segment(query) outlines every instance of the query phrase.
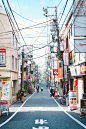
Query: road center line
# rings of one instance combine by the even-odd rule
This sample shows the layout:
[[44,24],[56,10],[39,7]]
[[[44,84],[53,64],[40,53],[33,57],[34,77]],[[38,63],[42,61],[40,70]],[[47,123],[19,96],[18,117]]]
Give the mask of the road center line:
[[86,125],[85,125],[75,118],[65,111],[54,98],[53,98],[56,103],[62,110],[63,111],[72,119],[80,125],[86,129]]
[[1,127],[10,121],[20,110],[27,101],[29,99],[33,96],[35,92],[26,100],[25,101],[18,109],[11,117],[1,124],[0,123],[0,127]]

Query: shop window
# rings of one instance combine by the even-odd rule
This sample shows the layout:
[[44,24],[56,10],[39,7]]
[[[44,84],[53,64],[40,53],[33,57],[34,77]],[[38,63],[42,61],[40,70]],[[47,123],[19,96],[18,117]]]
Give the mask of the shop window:
[[82,57],[83,58],[81,53],[79,53],[79,61],[82,61]]

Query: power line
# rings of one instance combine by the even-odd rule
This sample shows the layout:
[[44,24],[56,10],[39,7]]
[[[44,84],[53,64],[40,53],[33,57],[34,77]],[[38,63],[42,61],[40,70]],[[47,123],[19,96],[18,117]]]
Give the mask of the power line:
[[[38,37],[34,42],[33,44],[37,41],[40,36],[46,27],[44,27],[44,28],[41,33],[40,33]],[[48,36],[47,35],[47,37],[48,37]]]
[[4,1],[2,0],[2,2],[3,4],[7,15],[11,26],[12,28],[12,31],[9,31],[4,33],[12,32],[13,30],[13,34],[15,34],[15,37],[18,43],[19,43],[17,39],[17,37],[15,33],[14,30],[14,24],[11,18],[7,8],[6,7]]
[[64,7],[63,12],[60,18],[59,23],[61,22],[63,14],[64,14],[68,1],[69,0],[66,0],[65,6]]
[[60,0],[59,4],[57,5],[57,9],[58,8],[62,1],[63,0]]
[[35,22],[29,19],[24,17],[16,12],[17,11],[12,10],[13,12],[24,19],[34,23],[38,23],[36,22]]
[[26,43],[21,32],[19,28],[16,20],[13,13],[10,5],[8,1],[9,0],[6,0],[9,8],[13,17],[14,20],[18,29],[23,40],[25,44],[26,44]]
[[32,58],[35,59],[40,58],[49,54],[48,52],[47,54],[40,56],[36,58]]

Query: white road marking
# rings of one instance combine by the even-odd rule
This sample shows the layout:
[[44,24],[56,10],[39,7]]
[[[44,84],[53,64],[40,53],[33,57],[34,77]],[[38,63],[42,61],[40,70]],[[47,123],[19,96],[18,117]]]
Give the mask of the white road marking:
[[65,111],[54,98],[53,98],[56,103],[62,110],[63,111],[72,119],[80,125],[86,129],[86,125],[85,125],[75,118]]
[[38,128],[32,127],[32,129],[49,129],[49,127],[43,126],[39,126]]
[[22,107],[27,101],[29,99],[33,96],[35,92],[22,104],[19,108],[11,117],[1,124],[0,123],[0,127],[1,127],[7,123],[19,112]]
[[35,119],[35,124],[41,124],[41,125],[49,123],[47,121],[47,120],[40,119],[39,121],[39,119]]
[[[56,103],[62,110],[63,111],[72,119],[80,125],[86,129],[86,125],[85,125],[75,118],[65,111],[54,98],[55,97],[52,97]],[[48,88],[48,90],[50,94],[50,90]]]
[[[19,112],[25,112],[38,111],[61,111],[60,106],[59,108],[55,107],[21,107],[21,110],[20,108]],[[12,108],[8,110],[11,112],[16,112],[16,110],[18,110],[18,106],[16,109],[16,107],[12,107]]]

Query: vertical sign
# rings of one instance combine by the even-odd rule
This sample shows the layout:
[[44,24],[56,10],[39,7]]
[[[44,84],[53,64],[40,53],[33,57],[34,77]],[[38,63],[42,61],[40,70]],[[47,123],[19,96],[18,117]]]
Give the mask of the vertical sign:
[[67,66],[64,66],[64,78],[67,79]]
[[59,79],[63,79],[63,67],[59,68],[58,69],[58,77]]
[[24,80],[26,80],[26,72],[24,72]]
[[64,53],[63,57],[64,55],[64,65],[67,65],[68,67],[68,53]]
[[0,66],[5,66],[6,64],[6,49],[0,49]]
[[77,107],[77,102],[76,91],[69,91],[69,98],[70,110],[78,108]]
[[0,80],[0,91],[2,88],[2,80]]

